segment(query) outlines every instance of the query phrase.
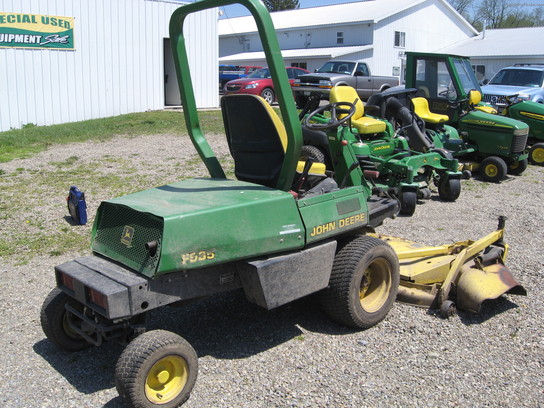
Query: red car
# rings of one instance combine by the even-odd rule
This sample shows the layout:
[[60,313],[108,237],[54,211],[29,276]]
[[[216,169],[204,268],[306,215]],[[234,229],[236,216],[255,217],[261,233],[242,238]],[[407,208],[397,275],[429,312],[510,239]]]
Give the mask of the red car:
[[[252,73],[247,77],[227,82],[224,88],[224,93],[225,95],[242,93],[258,95],[262,97],[270,104],[276,100],[276,98],[270,72],[268,68],[262,68]],[[290,84],[292,85],[295,79],[301,75],[309,73],[307,70],[296,67],[286,67],[287,72]]]

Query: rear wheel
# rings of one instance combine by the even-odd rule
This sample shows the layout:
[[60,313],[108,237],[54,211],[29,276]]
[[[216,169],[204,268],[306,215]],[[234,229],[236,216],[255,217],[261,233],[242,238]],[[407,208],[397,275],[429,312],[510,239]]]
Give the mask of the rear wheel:
[[308,145],[303,145],[301,149],[300,160],[305,161],[310,158],[311,158],[317,163],[325,163],[325,156],[323,152],[318,148],[314,146]]
[[261,92],[260,96],[270,105],[274,102],[275,98],[275,96],[274,91],[270,88],[266,88]]
[[400,198],[401,205],[400,212],[401,214],[410,216],[414,214],[416,208],[417,200],[417,193],[414,191],[405,191],[401,193]]
[[482,161],[480,168],[480,173],[482,177],[485,181],[492,182],[499,182],[505,178],[507,173],[507,166],[503,159],[499,157],[495,156],[490,156]]
[[533,145],[529,151],[529,159],[532,164],[540,165],[544,165],[544,143],[537,143]]
[[344,325],[361,329],[372,327],[385,318],[392,306],[397,294],[400,277],[398,259],[393,249],[386,243],[379,239],[367,236],[359,236],[350,241],[339,250],[335,258],[328,288],[321,292],[321,303],[326,313],[334,320]]
[[510,163],[508,166],[508,171],[507,169],[508,174],[515,175],[515,176],[520,175],[527,169],[528,165],[528,159],[523,159],[523,160],[515,162]]
[[115,376],[116,387],[119,393],[131,408],[155,408],[159,407],[170,408],[179,407],[187,400],[196,381],[198,369],[198,362],[196,353],[190,344],[183,338],[173,333],[162,330],[155,330],[143,334],[130,343],[121,355],[116,365]]
[[439,196],[442,200],[447,201],[455,201],[459,197],[461,190],[461,181],[458,179],[445,178],[440,180],[438,188]]
[[59,347],[67,351],[78,351],[92,346],[85,339],[72,329],[69,323],[69,319],[76,319],[75,316],[69,314],[65,307],[67,304],[78,310],[83,311],[83,305],[62,291],[58,288],[54,288],[46,298],[42,306],[40,317],[42,328],[47,338]]

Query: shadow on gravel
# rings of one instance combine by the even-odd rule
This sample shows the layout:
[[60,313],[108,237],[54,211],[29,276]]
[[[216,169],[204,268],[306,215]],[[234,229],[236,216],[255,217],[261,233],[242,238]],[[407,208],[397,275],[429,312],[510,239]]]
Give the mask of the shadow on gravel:
[[492,318],[496,318],[500,314],[519,307],[517,304],[511,301],[506,296],[502,296],[496,299],[483,301],[480,313],[476,314],[465,311],[459,311],[458,314],[459,318],[464,325],[470,325],[481,324]]
[[[306,331],[335,335],[349,334],[355,331],[336,324],[327,318],[321,310],[315,296],[310,296],[273,310],[267,311],[247,301],[242,290],[214,296],[182,307],[164,307],[150,312],[147,330],[162,329],[171,331],[184,337],[195,349],[199,357],[208,355],[221,359],[237,359],[249,357],[288,341]],[[94,347],[78,352],[68,352],[60,350],[46,339],[34,343],[33,350],[42,357],[74,387],[80,392],[87,394],[114,387],[114,377],[115,365],[124,347],[116,343],[106,343],[98,348]],[[120,398],[116,398],[105,404],[106,408],[115,408],[124,406]]]
[[199,356],[209,355],[220,359],[238,359],[254,355],[288,341],[306,331],[336,335],[353,333],[354,331],[338,325],[327,318],[320,308],[315,296],[309,296],[273,310],[268,311],[247,301],[241,290],[212,297],[180,308],[168,307],[156,311],[151,318],[148,326],[148,330],[160,328],[178,333],[193,345]]
[[113,343],[109,343],[99,348],[92,347],[82,351],[76,352],[67,352],[59,349],[46,339],[44,339],[34,344],[33,348],[35,352],[43,358],[56,370],[75,388],[80,392],[87,394],[91,394],[98,391],[111,388],[115,386],[113,377],[115,369],[116,362],[123,349],[120,345]]

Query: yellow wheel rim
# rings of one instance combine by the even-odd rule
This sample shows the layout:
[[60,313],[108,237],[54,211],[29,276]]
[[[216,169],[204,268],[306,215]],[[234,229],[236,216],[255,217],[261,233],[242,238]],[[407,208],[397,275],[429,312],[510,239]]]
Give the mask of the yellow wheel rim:
[[544,163],[544,148],[536,148],[532,153],[532,158],[534,162],[539,164]]
[[520,162],[518,161],[519,162],[515,162],[510,165],[510,169],[513,170],[517,169],[520,166]]
[[490,164],[486,166],[484,170],[486,175],[489,177],[495,177],[498,173],[498,168],[497,166],[493,164]]
[[171,401],[181,393],[187,382],[188,378],[188,365],[185,359],[180,356],[175,355],[171,355],[161,359],[152,366],[147,375],[145,386],[145,394],[149,401],[155,404],[165,404]]
[[388,263],[384,260],[376,260],[365,270],[361,282],[359,294],[361,307],[367,312],[372,313],[381,309],[386,302],[391,291],[391,276]]

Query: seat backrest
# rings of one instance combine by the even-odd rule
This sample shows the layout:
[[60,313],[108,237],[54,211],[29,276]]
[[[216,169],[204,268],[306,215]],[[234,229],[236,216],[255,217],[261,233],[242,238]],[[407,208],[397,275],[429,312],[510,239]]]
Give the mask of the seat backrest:
[[[331,89],[329,99],[331,103],[346,102],[353,103],[355,102],[356,111],[351,120],[356,120],[360,118],[364,115],[364,105],[354,88],[350,86],[336,86]],[[347,114],[338,115],[340,120],[342,118]]]
[[247,94],[228,95],[221,98],[221,107],[225,130],[230,151],[235,163],[235,174],[237,179],[275,188],[280,173],[284,158],[284,154],[287,144],[287,137],[285,127],[274,110],[259,96]]
[[473,89],[471,91],[470,89],[468,96],[469,100],[469,104],[472,106],[474,106],[480,103],[482,99],[482,95],[481,95],[480,91]]

